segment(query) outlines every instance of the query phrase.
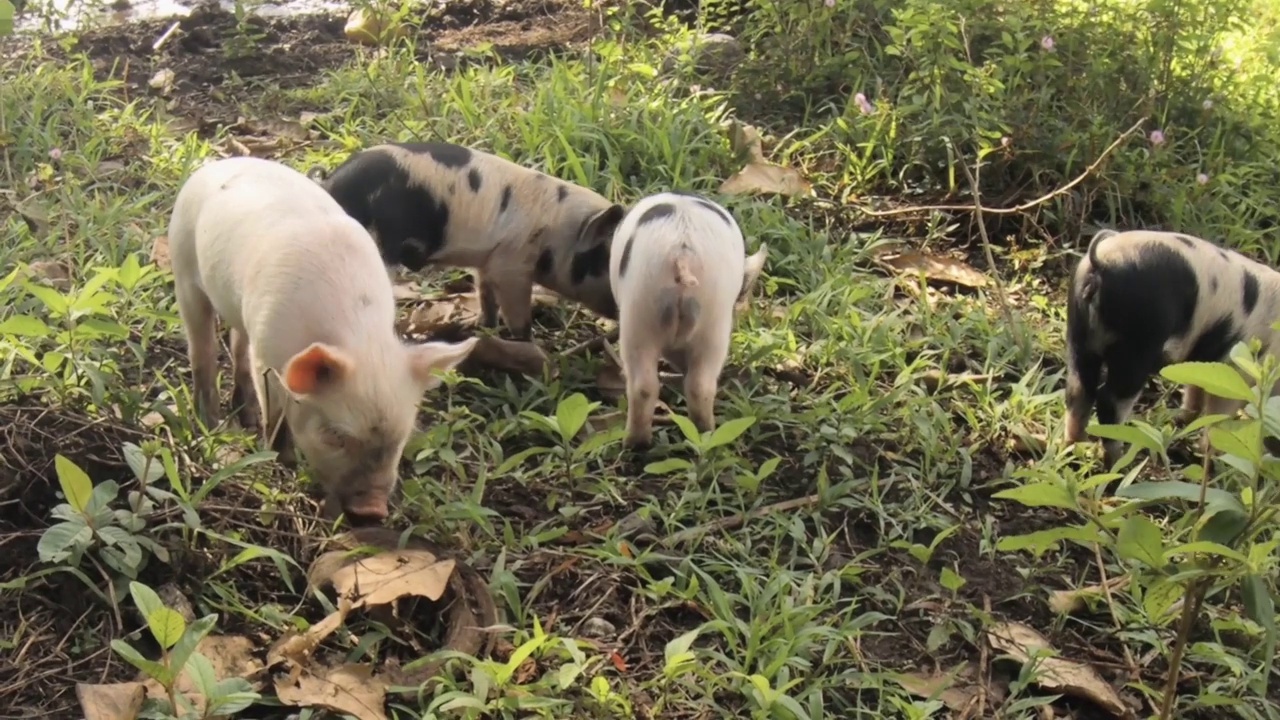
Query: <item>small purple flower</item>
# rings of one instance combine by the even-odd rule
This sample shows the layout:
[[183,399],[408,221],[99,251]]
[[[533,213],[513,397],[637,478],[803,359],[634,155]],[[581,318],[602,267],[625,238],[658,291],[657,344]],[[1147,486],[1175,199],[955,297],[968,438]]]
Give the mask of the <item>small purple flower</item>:
[[1053,37],[1049,35],[1044,35],[1040,41],[1040,45],[1043,50],[1051,52],[1054,51],[1055,43]]
[[1212,109],[1214,104],[1212,99],[1205,99],[1202,104],[1203,109],[1207,111]]
[[1153,146],[1161,146],[1165,141],[1165,135],[1161,130],[1157,129],[1152,131],[1149,136],[1149,140]]
[[1008,136],[1003,136],[1000,141],[1002,147],[1006,148],[1010,146],[1012,142],[1011,138]]
[[874,107],[862,92],[855,93],[854,100],[863,114],[868,115],[874,113]]
[[49,151],[49,157],[52,161],[56,162],[60,160],[62,156],[62,150],[59,148],[54,148]]
[[1201,185],[1205,185],[1209,182],[1210,178],[1208,174],[1201,172],[1196,177],[1196,182]]
[[835,0],[824,0],[824,5],[828,8],[834,8],[836,3]]

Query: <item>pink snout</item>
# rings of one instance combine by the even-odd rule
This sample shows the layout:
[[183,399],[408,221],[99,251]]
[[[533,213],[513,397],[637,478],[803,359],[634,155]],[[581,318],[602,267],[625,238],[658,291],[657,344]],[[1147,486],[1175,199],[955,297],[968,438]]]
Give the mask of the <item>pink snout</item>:
[[[338,503],[349,524],[356,527],[378,525],[385,521],[389,514],[388,501],[388,495],[385,491],[369,490],[338,497]],[[332,495],[326,505],[334,504]]]

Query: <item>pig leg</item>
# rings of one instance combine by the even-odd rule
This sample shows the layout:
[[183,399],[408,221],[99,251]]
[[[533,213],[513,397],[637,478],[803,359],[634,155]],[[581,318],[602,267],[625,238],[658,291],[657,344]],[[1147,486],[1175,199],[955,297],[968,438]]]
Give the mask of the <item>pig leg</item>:
[[660,351],[655,345],[656,338],[643,336],[633,323],[624,322],[620,326],[619,341],[626,383],[626,395],[628,403],[628,412],[624,447],[641,450],[652,446],[652,423],[659,390],[658,363]]
[[250,350],[248,336],[243,330],[232,328],[230,332],[233,377],[232,406],[239,408],[238,416],[241,427],[250,431],[258,431],[260,424],[260,414],[253,381],[253,367],[249,356]]
[[490,328],[496,327],[498,320],[498,312],[499,308],[494,281],[488,277],[487,273],[483,272],[479,269],[474,269],[473,274],[475,279],[478,298],[481,310],[481,323],[483,327]]
[[285,404],[288,400],[286,390],[265,363],[253,356],[252,361],[252,379],[258,398],[262,421],[261,430],[264,445],[277,452],[277,459],[283,466],[291,468],[296,467],[297,460],[292,437],[285,412]]
[[688,354],[688,367],[684,379],[684,390],[691,420],[700,432],[709,432],[715,429],[714,402],[718,386],[718,380],[728,355],[730,341],[729,330],[721,328],[722,332],[703,332],[691,345]]
[[218,338],[216,313],[207,295],[200,288],[185,284],[177,285],[176,293],[179,305],[179,313],[186,332],[189,356],[193,377],[193,398],[197,416],[208,429],[214,427],[220,419],[219,400],[216,387]]
[[1071,348],[1068,353],[1068,372],[1065,398],[1067,409],[1067,415],[1065,433],[1065,441],[1068,446],[1085,438],[1085,430],[1097,399],[1104,359],[1099,355]]
[[[1140,349],[1129,347],[1116,347],[1108,356],[1108,378],[1100,390],[1097,401],[1098,420],[1102,424],[1121,424],[1128,418],[1137,399],[1150,376],[1161,366],[1161,349],[1157,347],[1149,349]],[[1111,466],[1120,458],[1122,445],[1119,441],[1105,440],[1103,444],[1105,461]]]
[[1178,421],[1184,423],[1189,422],[1199,416],[1206,406],[1206,402],[1203,390],[1196,386],[1186,384],[1183,388],[1183,399],[1180,412],[1178,415]]
[[507,267],[499,267],[486,271],[492,279],[497,304],[513,338],[522,341],[531,340],[532,310],[532,292],[533,278],[529,268],[519,269]]

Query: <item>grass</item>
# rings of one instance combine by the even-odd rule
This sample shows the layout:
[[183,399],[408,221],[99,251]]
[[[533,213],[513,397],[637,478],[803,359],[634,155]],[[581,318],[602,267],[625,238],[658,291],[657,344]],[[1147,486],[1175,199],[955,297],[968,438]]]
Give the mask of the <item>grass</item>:
[[[749,308],[739,319],[717,409],[721,432],[694,438],[668,424],[648,458],[622,454],[617,404],[598,387],[599,352],[560,357],[558,377],[458,376],[431,396],[403,467],[404,495],[391,526],[415,528],[482,572],[510,628],[495,658],[423,695],[391,703],[397,717],[469,717],[460,697],[498,717],[945,717],[944,702],[909,692],[898,674],[976,663],[987,717],[1033,717],[1048,702],[1087,718],[1100,711],[1089,700],[1060,699],[985,643],[984,631],[1000,620],[1027,623],[1067,656],[1090,664],[1148,712],[1159,703],[1178,614],[1151,600],[1159,584],[1105,544],[1063,543],[1039,554],[1001,548],[1003,539],[1072,525],[1073,507],[1017,504],[994,494],[1041,483],[1085,483],[1088,448],[1061,449],[1065,250],[1055,248],[1061,217],[1049,211],[1019,241],[997,243],[998,268],[1031,351],[1020,348],[990,294],[885,271],[875,258],[890,242],[963,259],[967,219],[934,215],[890,225],[853,217],[841,203],[718,196],[716,188],[741,166],[720,123],[759,110],[753,98],[659,70],[670,36],[642,37],[617,24],[594,41],[591,61],[575,51],[516,61],[479,53],[455,70],[432,69],[412,46],[356,55],[296,84],[226,73],[214,111],[263,123],[313,112],[311,142],[270,153],[302,171],[376,141],[432,138],[473,145],[592,188],[621,203],[671,188],[705,192],[726,203],[751,240],[770,245],[770,260]],[[142,635],[127,581],[176,586],[222,633],[272,639],[325,613],[299,584],[324,528],[304,486],[235,432],[203,433],[191,422],[186,358],[169,275],[148,256],[184,177],[244,128],[185,129],[182,120],[210,97],[206,88],[165,101],[111,75],[91,37],[86,58],[46,44],[10,58],[0,105],[1,248],[0,329],[6,485],[0,483],[1,615],[0,695],[15,698],[9,716],[75,717],[72,683],[121,681],[135,674],[109,642],[124,637],[151,658],[159,651]],[[1226,583],[1211,593],[1183,666],[1177,717],[1277,717],[1273,668],[1256,654],[1267,624],[1248,619]],[[837,118],[799,111],[769,120],[771,157],[814,178],[820,197],[840,200],[892,192],[883,173],[916,141],[833,139]],[[51,514],[76,467],[96,485],[119,483],[115,535],[99,533],[76,554],[38,560],[37,545],[56,520]],[[539,313],[534,339],[553,356],[603,329],[584,312],[564,303]],[[371,622],[329,656],[355,662],[421,655],[407,639]],[[1135,575],[1133,586],[1068,617],[1046,606],[1050,592],[1097,584],[1102,576]],[[57,260],[72,270],[65,290],[25,279],[25,264]],[[1177,478],[1186,443],[1177,441],[1170,461],[1135,465],[1143,479]],[[1143,405],[1146,421],[1167,429],[1175,404],[1167,392]],[[1255,564],[1269,591],[1276,575],[1263,534]],[[533,653],[517,672],[499,672],[517,647]],[[586,412],[590,419],[567,439],[558,433]],[[1256,243],[1267,228],[1255,224],[1236,233]],[[1176,522],[1148,509],[1165,533],[1176,534]],[[1106,145],[1128,122],[1097,129]],[[708,524],[760,511],[728,529]],[[955,188],[928,190],[940,202]],[[682,414],[678,393],[663,398]]]

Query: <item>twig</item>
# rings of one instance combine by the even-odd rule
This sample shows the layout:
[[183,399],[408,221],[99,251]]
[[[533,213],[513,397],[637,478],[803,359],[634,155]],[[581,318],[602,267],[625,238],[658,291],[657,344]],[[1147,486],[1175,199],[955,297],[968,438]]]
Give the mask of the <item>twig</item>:
[[620,329],[616,327],[608,333],[598,335],[589,340],[581,342],[569,348],[560,355],[563,357],[571,357],[581,353],[600,348],[604,343],[609,342],[616,341]]
[[694,539],[700,535],[711,531],[732,529],[744,524],[747,520],[778,512],[785,512],[816,504],[820,501],[821,495],[815,494],[809,496],[785,501],[760,507],[750,511],[741,513],[690,528],[672,535],[661,542],[665,545],[674,545]]
[[982,160],[980,154],[975,163],[972,173],[964,162],[958,163],[971,185],[975,218],[979,231],[984,253],[988,268],[996,293],[997,301],[1001,308],[1017,346],[1026,353],[1030,350],[1025,344],[1025,339],[1017,322],[1004,290],[1004,286],[997,270],[989,236],[985,227],[979,182]]
[[[1108,605],[1108,609],[1113,621],[1114,625],[1118,630],[1124,627],[1119,618],[1116,609],[1116,604],[1111,591],[1111,585],[1113,580],[1108,578],[1105,564],[1101,555],[1100,544],[1094,543],[1095,559],[1098,565],[1100,577],[1100,584]],[[1140,678],[1141,674],[1136,662],[1128,645],[1123,645],[1123,651],[1131,678]],[[1115,579],[1116,582],[1125,581],[1126,576]]]
[[174,21],[162,35],[153,43],[152,48],[153,52],[158,52],[180,26],[180,21]]
[[[1033,200],[1008,208],[983,208],[986,213],[994,215],[1010,215],[1020,213],[1049,201],[1058,196],[1067,192],[1090,176],[1113,151],[1132,135],[1137,132],[1148,119],[1144,115],[1140,120],[1113,141],[1085,170],[1069,183]],[[966,211],[974,209],[971,205],[936,205],[932,206],[914,206],[877,211],[871,210],[861,210],[866,215],[872,217],[886,217],[921,212]]]

